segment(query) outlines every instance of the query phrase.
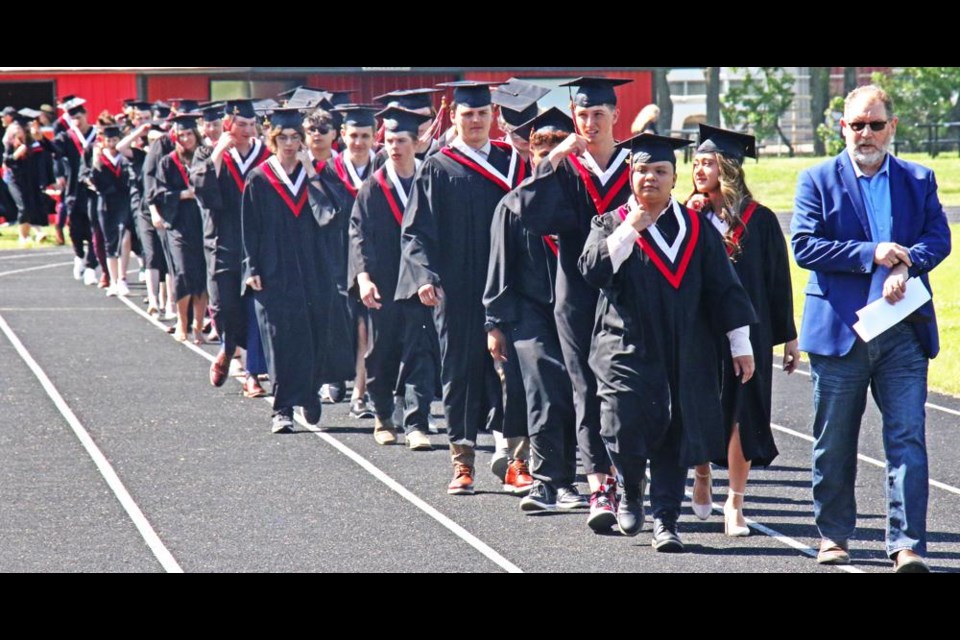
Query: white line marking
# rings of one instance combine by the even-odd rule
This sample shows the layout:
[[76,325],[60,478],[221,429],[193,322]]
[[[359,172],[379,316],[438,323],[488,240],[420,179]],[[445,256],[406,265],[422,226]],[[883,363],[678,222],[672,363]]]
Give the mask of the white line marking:
[[[811,436],[780,425],[771,423],[771,427],[774,429],[812,443],[815,439]],[[929,479],[930,485],[960,496],[960,489],[936,480]],[[887,465],[883,461],[858,453],[857,457],[862,461],[885,470]]]
[[32,253],[28,253],[4,256],[0,257],[0,261],[22,259],[26,258],[41,257],[64,255],[71,253],[67,251],[49,250],[47,251]]
[[[521,569],[471,533],[424,501],[352,449],[335,438],[308,424],[298,415],[294,415],[297,422],[349,458],[379,481],[453,533],[493,562],[509,573],[522,573]],[[148,314],[126,298],[118,298],[127,306],[159,328],[166,330],[166,326]],[[213,362],[215,357],[192,343],[184,341],[183,345],[200,355],[208,361]],[[266,403],[272,403],[271,399],[265,398]]]
[[4,272],[0,272],[0,277],[3,277],[16,274],[51,268],[62,266],[72,265],[72,262],[62,262],[60,263],[56,263],[32,267],[13,270]]
[[[960,416],[960,411],[938,405],[933,403],[928,402],[924,405],[929,408],[957,416]],[[810,372],[802,370],[798,368],[794,371],[810,378]],[[782,370],[782,365],[774,364],[775,367]]]
[[39,381],[48,395],[70,426],[74,433],[94,462],[98,469],[156,558],[168,573],[183,573],[182,569],[158,536],[119,478],[111,465],[39,365],[29,353],[2,316],[0,316],[0,328]]

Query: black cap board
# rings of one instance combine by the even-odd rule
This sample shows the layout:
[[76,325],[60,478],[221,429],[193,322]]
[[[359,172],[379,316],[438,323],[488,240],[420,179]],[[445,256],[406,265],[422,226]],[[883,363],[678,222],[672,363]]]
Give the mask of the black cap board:
[[577,91],[573,98],[574,104],[579,107],[592,107],[606,104],[617,105],[617,96],[614,88],[633,81],[628,79],[587,76],[577,78],[559,85],[577,87]]
[[497,86],[503,83],[495,82],[465,80],[460,81],[441,83],[436,86],[441,87],[448,87],[453,88],[453,100],[457,103],[472,108],[479,108],[492,104],[491,87]]
[[720,153],[725,156],[741,162],[744,157],[756,158],[756,138],[751,135],[723,129],[700,123],[699,128],[700,143],[696,150],[697,153]]
[[376,127],[375,113],[378,111],[378,107],[365,105],[349,104],[345,104],[334,107],[334,111],[341,114],[344,125],[358,127]]
[[178,128],[197,128],[197,120],[201,117],[201,113],[197,112],[188,112],[186,113],[180,113],[173,116],[168,119],[170,122]]
[[537,132],[555,132],[572,133],[576,130],[572,118],[564,112],[556,107],[552,107],[539,115],[517,127],[512,133],[528,141],[532,133]]
[[676,161],[675,151],[691,144],[690,140],[669,137],[646,133],[640,133],[618,144],[619,147],[628,149],[632,155],[631,163],[639,162],[648,163],[668,161],[675,165]]
[[420,124],[432,120],[432,116],[417,113],[413,111],[394,106],[390,106],[375,115],[383,119],[383,126],[386,131],[398,133],[409,133],[415,138],[418,136]]
[[492,101],[501,107],[501,115],[508,124],[515,127],[528,121],[536,116],[538,112],[537,101],[548,94],[550,90],[535,84],[514,78],[510,78],[506,83],[499,86],[492,91]]
[[434,88],[419,88],[415,89],[398,90],[375,97],[374,100],[388,106],[397,106],[406,109],[413,110],[427,108],[433,108],[433,96],[441,90]]
[[282,129],[292,128],[297,129],[302,129],[304,114],[302,109],[297,107],[275,107],[268,116],[268,120],[270,128],[280,127]]

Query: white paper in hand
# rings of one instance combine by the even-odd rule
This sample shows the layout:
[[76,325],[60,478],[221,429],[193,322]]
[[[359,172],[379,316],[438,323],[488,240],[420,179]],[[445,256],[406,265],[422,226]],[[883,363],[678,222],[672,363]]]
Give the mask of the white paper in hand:
[[904,298],[895,304],[890,303],[884,298],[880,298],[856,312],[859,319],[852,327],[863,341],[868,342],[903,320],[932,298],[931,295],[920,279],[911,278],[906,281],[906,289]]

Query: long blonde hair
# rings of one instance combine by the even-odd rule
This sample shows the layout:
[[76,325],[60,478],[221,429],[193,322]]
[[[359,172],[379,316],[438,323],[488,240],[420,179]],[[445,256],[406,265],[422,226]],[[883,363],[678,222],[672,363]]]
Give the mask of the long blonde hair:
[[[714,155],[718,165],[719,173],[720,193],[722,202],[721,211],[713,212],[727,223],[728,229],[723,238],[724,243],[731,255],[731,259],[735,261],[742,251],[736,237],[738,230],[744,227],[742,215],[747,206],[753,201],[753,196],[745,182],[745,174],[741,163],[716,151]],[[698,193],[694,185],[693,195]]]

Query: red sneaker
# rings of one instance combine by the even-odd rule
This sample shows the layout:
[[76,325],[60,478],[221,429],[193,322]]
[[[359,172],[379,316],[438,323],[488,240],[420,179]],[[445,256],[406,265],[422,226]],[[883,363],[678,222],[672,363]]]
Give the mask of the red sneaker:
[[462,463],[454,462],[454,476],[448,486],[448,494],[455,495],[472,495],[474,492],[472,476],[474,472],[472,468]]
[[506,474],[504,479],[503,490],[512,493],[519,495],[523,495],[530,491],[534,481],[529,472],[528,466],[526,460],[515,460],[508,465]]

